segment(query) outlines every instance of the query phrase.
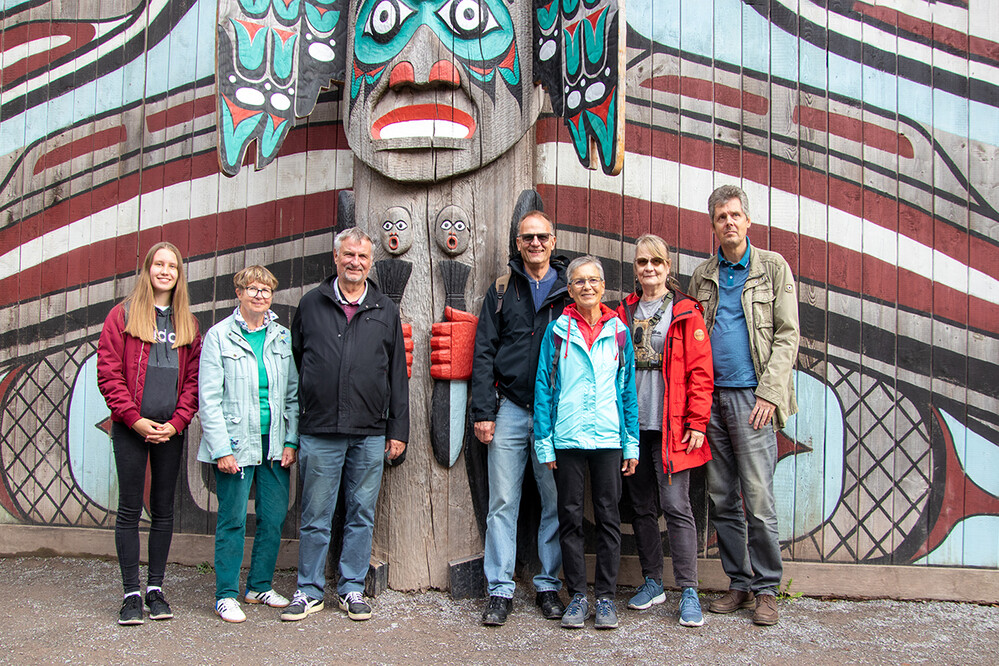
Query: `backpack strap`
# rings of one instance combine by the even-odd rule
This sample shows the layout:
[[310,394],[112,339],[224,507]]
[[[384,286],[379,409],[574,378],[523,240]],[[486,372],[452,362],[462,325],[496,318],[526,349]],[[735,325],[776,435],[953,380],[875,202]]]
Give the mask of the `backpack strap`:
[[494,285],[497,292],[497,302],[495,310],[495,314],[499,314],[501,310],[503,302],[503,298],[511,277],[511,273],[507,272],[496,279]]

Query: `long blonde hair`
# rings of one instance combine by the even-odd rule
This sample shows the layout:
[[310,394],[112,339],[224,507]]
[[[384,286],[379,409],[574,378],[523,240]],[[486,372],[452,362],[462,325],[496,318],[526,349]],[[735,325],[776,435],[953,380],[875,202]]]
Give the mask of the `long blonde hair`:
[[193,343],[197,332],[197,323],[191,312],[187,285],[182,255],[176,246],[164,240],[151,247],[138,271],[133,290],[124,302],[127,313],[125,332],[148,343],[154,343],[156,338],[154,294],[150,277],[150,271],[154,256],[159,249],[166,249],[173,253],[178,263],[178,278],[171,295],[171,306],[173,310],[173,321],[176,337],[173,349]]

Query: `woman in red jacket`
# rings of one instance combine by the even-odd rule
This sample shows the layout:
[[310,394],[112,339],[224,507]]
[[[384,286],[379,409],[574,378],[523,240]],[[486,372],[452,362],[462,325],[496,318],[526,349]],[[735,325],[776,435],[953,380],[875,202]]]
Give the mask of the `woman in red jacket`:
[[649,234],[637,239],[634,267],[638,289],[623,300],[617,313],[630,326],[635,351],[640,433],[640,457],[635,475],[624,478],[622,501],[624,515],[631,514],[637,548],[645,582],[628,603],[630,609],[645,609],[666,599],[662,584],[663,552],[658,520],[660,510],[665,514],[675,582],[682,591],[679,609],[681,626],[699,626],[704,623],[697,592],[697,534],[689,497],[690,469],[704,464],[712,458],[704,433],[710,414],[713,386],[713,370],[710,344],[699,303],[681,292],[670,274],[669,246],[659,237]]
[[183,450],[183,432],[198,409],[198,371],[201,340],[196,320],[191,313],[181,254],[174,245],[160,241],[148,251],[131,294],[111,310],[104,324],[98,345],[98,386],[112,414],[111,432],[119,490],[115,540],[125,594],[119,615],[119,625],[143,624],[143,604],[139,581],[139,521],[143,506],[147,461],[151,474],[149,501],[150,523],[148,545],[148,574],[145,601],[151,620],[171,619],[172,613],[161,590],[172,533],[174,496]]

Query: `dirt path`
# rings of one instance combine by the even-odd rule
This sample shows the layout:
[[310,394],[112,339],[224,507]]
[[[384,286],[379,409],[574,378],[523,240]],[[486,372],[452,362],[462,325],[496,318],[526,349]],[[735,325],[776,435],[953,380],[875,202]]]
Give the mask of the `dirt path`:
[[[617,601],[622,626],[616,631],[596,632],[591,623],[582,631],[567,631],[537,615],[532,597],[519,588],[510,622],[499,628],[483,628],[478,621],[482,600],[454,601],[439,592],[412,594],[389,592],[376,598],[372,620],[355,624],[334,607],[296,623],[281,623],[276,610],[243,604],[248,620],[240,625],[225,624],[213,614],[214,574],[170,564],[165,589],[176,618],[127,628],[116,624],[121,586],[116,562],[62,558],[13,558],[0,560],[0,664],[218,663],[303,664],[354,663],[364,664],[591,663],[614,664],[663,663],[769,663],[788,664],[903,663],[996,664],[999,641],[999,608],[952,603],[822,601],[804,598],[781,603],[781,624],[770,629],[752,626],[748,610],[728,616],[706,614],[706,626],[688,630],[676,624],[677,591],[670,593],[666,604],[638,614],[624,608],[630,589],[622,589]],[[294,571],[282,571],[275,581],[275,588],[289,596],[295,585]]]

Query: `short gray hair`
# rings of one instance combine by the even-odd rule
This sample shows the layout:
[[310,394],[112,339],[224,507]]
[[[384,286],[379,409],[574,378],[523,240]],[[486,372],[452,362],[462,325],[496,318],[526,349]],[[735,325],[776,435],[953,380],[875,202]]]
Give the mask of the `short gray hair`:
[[334,251],[338,253],[344,239],[349,239],[358,243],[364,241],[366,241],[373,246],[373,243],[370,237],[361,229],[355,226],[345,229],[337,234],[334,240]]
[[590,255],[585,255],[573,259],[569,264],[566,270],[567,282],[571,282],[573,274],[582,266],[591,264],[596,266],[600,274],[601,279],[604,280],[605,276],[604,270],[599,259]]
[[747,218],[750,217],[750,213],[747,195],[743,189],[734,185],[722,185],[714,190],[709,197],[708,202],[708,207],[709,217],[713,222],[716,207],[726,203],[732,199],[738,198],[740,202],[743,212]]

